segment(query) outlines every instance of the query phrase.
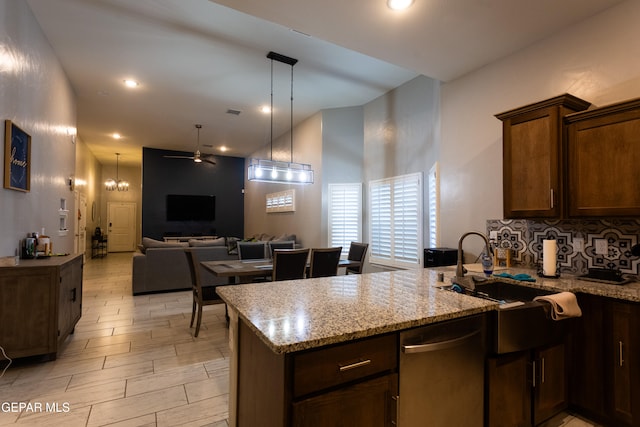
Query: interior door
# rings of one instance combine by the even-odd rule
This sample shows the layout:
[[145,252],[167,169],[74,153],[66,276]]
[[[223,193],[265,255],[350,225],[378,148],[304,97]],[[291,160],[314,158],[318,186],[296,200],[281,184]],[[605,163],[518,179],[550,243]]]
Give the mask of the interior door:
[[136,204],[132,202],[108,202],[108,216],[107,220],[108,224],[108,234],[107,238],[108,252],[127,252],[135,250],[135,245],[136,225],[135,221],[136,215]]
[[86,248],[86,223],[87,207],[86,196],[84,193],[80,193],[76,192],[75,196],[76,200],[77,212],[76,218],[77,222],[76,224],[75,243],[74,245],[75,253],[80,253],[85,254]]

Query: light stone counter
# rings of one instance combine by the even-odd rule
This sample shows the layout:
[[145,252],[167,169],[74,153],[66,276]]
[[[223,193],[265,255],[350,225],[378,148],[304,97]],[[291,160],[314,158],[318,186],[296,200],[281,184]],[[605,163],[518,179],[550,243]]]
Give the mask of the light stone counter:
[[[343,275],[334,277],[281,282],[261,283],[220,287],[217,291],[223,299],[275,353],[288,353],[419,326],[497,309],[497,304],[476,298],[445,291],[437,287],[451,282],[455,267],[397,271],[357,275]],[[580,292],[640,303],[640,283],[636,282],[623,285],[611,285],[585,281],[567,274],[556,279],[539,278],[532,269],[513,268],[499,271],[513,274],[526,273],[536,278],[536,282],[520,282],[507,279],[500,279],[527,286],[561,291]],[[443,272],[445,277],[444,283],[437,281],[437,272]]]
[[343,275],[324,278],[218,287],[217,292],[230,307],[276,354],[288,353],[419,326],[497,309],[496,303],[439,289],[436,287],[447,283],[437,282],[437,270],[420,269],[356,275]]

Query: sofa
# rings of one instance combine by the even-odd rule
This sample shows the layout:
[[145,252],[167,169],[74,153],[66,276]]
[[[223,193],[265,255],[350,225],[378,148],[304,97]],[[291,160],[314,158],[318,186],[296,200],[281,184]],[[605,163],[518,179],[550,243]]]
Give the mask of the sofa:
[[[144,237],[138,251],[134,253],[132,265],[132,291],[133,295],[191,289],[191,277],[187,259],[184,251],[185,247],[190,247],[194,250],[201,261],[228,260],[238,259],[237,253],[230,253],[225,238],[206,240],[192,240],[188,242],[164,242]],[[200,267],[202,280],[205,285],[220,285],[228,283],[228,278],[222,278],[216,277],[204,267]]]

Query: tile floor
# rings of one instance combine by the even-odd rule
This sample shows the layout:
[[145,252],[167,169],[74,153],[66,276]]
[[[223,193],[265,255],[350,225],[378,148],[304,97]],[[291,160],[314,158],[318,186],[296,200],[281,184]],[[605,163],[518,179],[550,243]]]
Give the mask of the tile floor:
[[[44,363],[14,363],[0,379],[0,425],[49,426],[56,424],[63,427],[83,426],[200,426],[227,427],[228,405],[228,347],[223,305],[205,306],[202,327],[198,338],[193,338],[189,324],[191,312],[191,292],[179,292],[131,297],[131,253],[111,253],[107,257],[87,261],[84,268],[83,314],[74,334],[67,339],[57,360]],[[545,423],[543,427],[593,427],[598,425],[564,412]],[[4,406],[8,402],[29,402],[32,408],[18,413]]]
[[[32,410],[16,412],[4,406],[0,410],[0,425],[50,426],[56,424],[60,426],[202,426],[227,427],[228,405],[228,340],[223,305],[205,306],[199,338],[193,338],[189,325],[191,313],[191,291],[131,297],[131,253],[117,253],[101,259],[87,260],[84,269],[83,313],[74,334],[67,339],[56,361],[43,363],[14,363],[0,380],[0,402],[31,402]],[[51,412],[51,406],[57,405],[58,412]],[[6,365],[3,359],[0,368]]]

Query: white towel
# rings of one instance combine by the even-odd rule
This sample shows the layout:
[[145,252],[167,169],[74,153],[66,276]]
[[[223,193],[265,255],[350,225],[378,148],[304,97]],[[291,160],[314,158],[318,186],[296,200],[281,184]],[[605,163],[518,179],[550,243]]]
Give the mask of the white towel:
[[577,302],[576,296],[570,292],[562,292],[560,293],[535,297],[533,301],[541,301],[549,303],[551,307],[551,311],[550,315],[553,320],[561,320],[573,317],[580,317],[582,314],[581,310]]

